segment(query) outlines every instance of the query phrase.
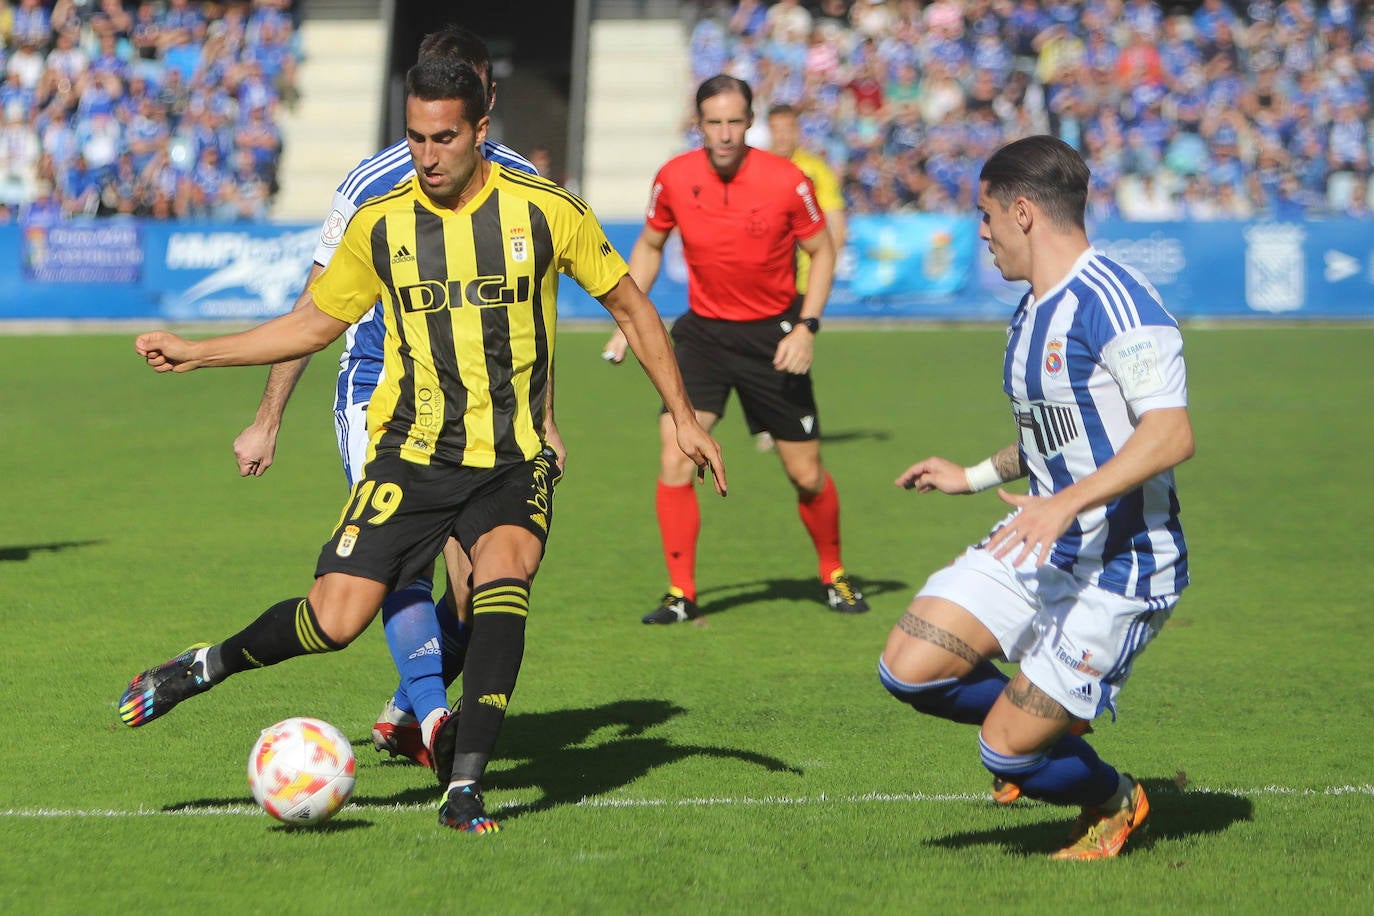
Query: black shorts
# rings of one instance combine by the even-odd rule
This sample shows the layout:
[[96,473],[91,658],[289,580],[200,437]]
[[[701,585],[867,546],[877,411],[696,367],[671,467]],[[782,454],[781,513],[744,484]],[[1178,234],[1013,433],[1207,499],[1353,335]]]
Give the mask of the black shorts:
[[545,545],[552,520],[554,487],[560,475],[553,451],[547,448],[532,460],[493,469],[414,464],[393,453],[381,453],[366,464],[329,541],[322,548],[315,571],[316,577],[336,571],[384,583],[390,591],[413,580],[433,562],[450,536],[455,536],[467,552],[482,535],[504,524],[526,528]]
[[811,441],[820,437],[820,424],[810,373],[799,375],[775,370],[772,363],[778,344],[796,322],[799,303],[780,316],[754,321],[730,321],[706,318],[689,311],[675,321],[671,332],[677,359],[688,396],[697,410],[723,416],[730,390],[736,390],[751,434],[767,431],[778,441]]

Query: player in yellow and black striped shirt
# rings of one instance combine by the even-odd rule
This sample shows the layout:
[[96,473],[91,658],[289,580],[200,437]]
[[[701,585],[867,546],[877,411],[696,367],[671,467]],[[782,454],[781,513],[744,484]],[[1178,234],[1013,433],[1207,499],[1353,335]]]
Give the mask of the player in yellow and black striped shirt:
[[487,125],[485,91],[478,75],[463,63],[429,56],[407,73],[407,136],[416,175],[356,213],[332,262],[311,288],[313,307],[300,308],[246,332],[192,342],[162,331],[140,335],[135,348],[156,371],[187,371],[206,366],[257,365],[293,359],[323,349],[380,299],[386,308],[385,379],[369,406],[370,457],[316,566],[316,579],[307,596],[279,602],[239,633],[216,645],[193,649],[134,678],[121,700],[121,719],[131,726],[143,725],[236,672],[346,646],[369,625],[387,592],[433,561],[452,534],[473,561],[472,630],[464,676],[462,716],[442,719],[426,734],[441,782],[449,787],[439,822],[457,829],[486,834],[499,828],[485,813],[479,784],[500,728],[522,659],[529,586],[543,556],[557,473],[540,435],[555,337],[557,273],[566,273],[599,299],[621,326],[676,423],[679,445],[724,496],[725,476],[718,445],[696,420],[657,310],[635,284],[586,203],[551,182],[508,172],[480,156]]
[[328,272],[311,289],[317,306],[325,313],[350,322],[381,299],[387,328],[382,384],[370,402],[368,418],[373,450],[398,450],[409,460],[489,467],[532,458],[540,449],[549,360],[555,337],[554,318],[560,267],[595,296],[614,289],[628,269],[583,201],[548,180],[488,163],[489,178],[457,211],[435,202],[421,185],[421,174],[363,205],[351,222]]

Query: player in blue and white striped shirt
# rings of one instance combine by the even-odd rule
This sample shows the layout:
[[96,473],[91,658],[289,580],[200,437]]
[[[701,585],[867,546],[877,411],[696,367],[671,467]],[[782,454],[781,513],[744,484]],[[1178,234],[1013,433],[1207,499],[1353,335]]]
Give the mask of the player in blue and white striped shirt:
[[[914,464],[899,476],[896,484],[923,492],[970,493],[1029,475],[1030,494],[998,493],[1014,510],[983,540],[929,579],[892,631],[879,664],[880,680],[894,696],[923,713],[980,726],[981,760],[994,777],[994,798],[1003,803],[1023,796],[1084,808],[1071,841],[1055,858],[1090,859],[1114,856],[1150,808],[1141,784],[1101,760],[1082,736],[1098,713],[1111,710],[1137,656],[1160,630],[1189,579],[1173,468],[1193,455],[1181,334],[1150,283],[1089,245],[1083,221],[1090,173],[1080,156],[1064,142],[1041,135],[1016,141],[993,153],[980,174],[981,234],[1004,278],[1031,283],[1010,323],[1003,375],[1019,440],[969,469],[937,456]],[[1011,679],[992,664],[994,657],[1020,663]]]
[[[371,734],[376,747],[433,766],[429,739],[441,718],[449,712],[446,689],[461,669],[468,633],[466,622],[470,561],[451,539],[444,555],[450,581],[444,603],[458,612],[436,612],[431,574],[391,593],[383,604],[382,615],[388,646],[400,675],[400,685],[388,701]],[[380,303],[372,312],[347,330],[336,388],[335,418],[339,449],[347,482],[351,487],[364,466],[369,436],[366,427],[366,409],[382,372],[384,328]],[[388,192],[414,174],[413,160],[405,139],[360,162],[335,191],[329,216],[323,225],[306,288],[313,284],[331,260],[349,222],[364,201]],[[261,476],[273,462],[277,434],[287,402],[308,361],[304,359],[273,366],[253,423],[235,439],[234,449],[241,476]],[[419,57],[442,54],[470,64],[487,83],[489,104],[494,104],[495,90],[487,46],[477,35],[452,25],[424,37],[419,48]],[[525,157],[497,142],[487,139],[482,148],[484,158],[514,169],[537,175],[537,169]],[[549,403],[544,435],[562,467],[566,453]],[[310,298],[303,294],[295,306],[310,305]]]

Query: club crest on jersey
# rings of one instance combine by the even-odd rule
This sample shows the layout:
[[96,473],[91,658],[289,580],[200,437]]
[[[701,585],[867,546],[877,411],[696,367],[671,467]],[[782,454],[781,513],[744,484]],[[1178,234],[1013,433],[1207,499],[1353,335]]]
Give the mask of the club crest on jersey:
[[1044,363],[1044,371],[1051,376],[1058,376],[1065,368],[1064,348],[1066,343],[1061,339],[1056,338],[1049,341],[1046,347],[1046,353]]
[[523,262],[528,259],[528,241],[523,227],[516,227],[511,229],[508,237],[511,261]]
[[344,530],[340,537],[336,552],[339,557],[348,558],[355,548],[360,530],[359,526],[353,525],[349,525]]

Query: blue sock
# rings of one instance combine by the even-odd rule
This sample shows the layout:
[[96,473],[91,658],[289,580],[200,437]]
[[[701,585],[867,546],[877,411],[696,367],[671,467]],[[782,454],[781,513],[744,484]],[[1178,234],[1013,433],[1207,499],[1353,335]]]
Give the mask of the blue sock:
[[880,657],[879,666],[879,677],[884,686],[898,699],[920,712],[963,724],[981,724],[1010,678],[986,659],[962,678],[950,678],[924,683],[911,683],[897,679]]
[[1118,789],[1120,775],[1115,769],[1101,760],[1089,744],[1079,736],[1064,735],[1046,752],[1030,755],[1002,755],[990,749],[979,734],[980,752],[984,766],[995,775],[1019,786],[1023,796],[1055,804],[1091,807],[1100,805],[1112,797]]
[[388,595],[382,605],[383,626],[389,650],[400,676],[400,683],[394,697],[395,704],[401,711],[413,714],[422,721],[434,709],[447,708],[447,698],[442,674],[442,638],[438,616],[432,597],[432,582],[422,578]]

